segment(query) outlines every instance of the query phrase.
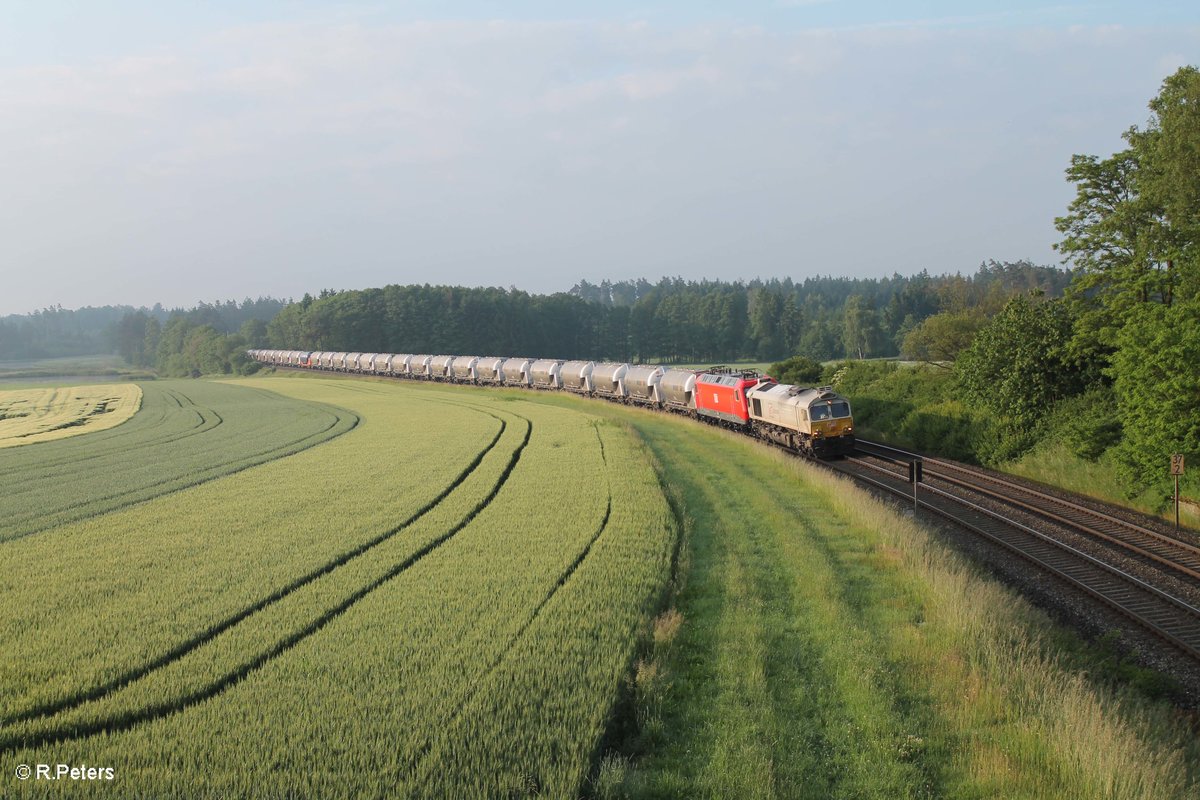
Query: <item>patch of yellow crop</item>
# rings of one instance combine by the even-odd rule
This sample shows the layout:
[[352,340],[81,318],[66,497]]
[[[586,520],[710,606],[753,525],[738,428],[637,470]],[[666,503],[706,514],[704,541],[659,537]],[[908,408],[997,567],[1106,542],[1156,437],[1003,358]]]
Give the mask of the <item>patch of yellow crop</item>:
[[141,406],[142,390],[135,384],[104,384],[93,385],[0,391],[0,448],[16,446],[57,439],[112,428],[128,420]]

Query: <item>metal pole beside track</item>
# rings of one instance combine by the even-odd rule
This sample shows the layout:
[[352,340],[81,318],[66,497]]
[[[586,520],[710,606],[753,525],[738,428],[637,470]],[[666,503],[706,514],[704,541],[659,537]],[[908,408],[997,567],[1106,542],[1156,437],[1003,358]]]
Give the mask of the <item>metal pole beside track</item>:
[[1175,528],[1179,529],[1179,478],[1184,474],[1185,464],[1185,458],[1183,454],[1172,454],[1170,458],[1170,473],[1174,479]]

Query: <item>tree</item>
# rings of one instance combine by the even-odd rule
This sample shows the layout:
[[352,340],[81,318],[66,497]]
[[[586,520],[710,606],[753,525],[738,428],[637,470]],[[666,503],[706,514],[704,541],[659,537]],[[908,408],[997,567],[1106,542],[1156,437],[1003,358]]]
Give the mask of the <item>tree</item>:
[[1186,453],[1193,464],[1200,457],[1200,337],[1200,298],[1172,306],[1148,305],[1136,310],[1120,333],[1113,361],[1114,385],[1125,438],[1117,449],[1131,484],[1137,486],[1166,485],[1166,460],[1171,453]]
[[843,342],[846,356],[856,355],[859,360],[875,354],[880,344],[881,334],[878,316],[873,306],[860,295],[853,295],[846,300],[843,321]]
[[814,386],[820,381],[824,366],[818,361],[803,355],[798,355],[778,363],[772,364],[769,369],[769,374],[781,383],[799,385]]
[[[1155,251],[1158,209],[1138,192],[1138,176],[1142,167],[1139,155],[1132,147],[1103,160],[1093,156],[1075,155],[1067,172],[1068,179],[1077,185],[1077,195],[1070,205],[1068,214],[1055,220],[1056,227],[1065,238],[1054,246],[1078,269],[1069,294],[1081,318],[1075,347],[1086,352],[1111,352],[1117,332],[1131,308],[1153,300],[1169,305],[1173,298],[1173,275]],[[1136,128],[1125,133],[1126,140],[1136,140]]]
[[939,366],[955,361],[961,353],[971,345],[978,332],[986,323],[986,319],[981,313],[965,312],[943,312],[929,317],[912,329],[904,338],[901,351],[908,359],[919,360]]
[[138,366],[149,366],[153,364],[159,326],[158,321],[141,310],[125,314],[112,328],[111,337],[117,352],[127,363]]
[[982,407],[1011,425],[1026,429],[1037,426],[1051,407],[1062,399],[1081,392],[1099,376],[1095,371],[1079,364],[1067,349],[1074,321],[1068,305],[1061,301],[1019,295],[1011,299],[1001,312],[979,331],[970,347],[960,354],[955,365],[956,376],[965,399]]
[[1055,246],[1079,270],[1070,295],[1079,307],[1080,321],[1075,338],[1076,350],[1110,354],[1120,330],[1134,310],[1147,302],[1170,306],[1176,299],[1194,297],[1200,289],[1200,73],[1193,67],[1183,67],[1164,81],[1161,91],[1149,104],[1152,115],[1144,131],[1133,126],[1123,134],[1130,147],[1103,160],[1091,155],[1075,155],[1066,176],[1078,189],[1066,215],[1056,219],[1056,226],[1065,238]]
[[240,335],[247,343],[250,348],[265,348],[268,342],[268,334],[267,323],[260,319],[249,319],[243,323],[239,331]]

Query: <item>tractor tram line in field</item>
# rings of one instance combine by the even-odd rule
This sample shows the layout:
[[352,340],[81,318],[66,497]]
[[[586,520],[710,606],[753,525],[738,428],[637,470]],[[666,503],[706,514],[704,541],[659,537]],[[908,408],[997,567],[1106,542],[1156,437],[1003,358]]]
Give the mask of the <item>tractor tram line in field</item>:
[[[578,554],[564,569],[546,595],[540,600],[521,624],[509,637],[506,643],[491,660],[476,678],[450,714],[446,717],[444,725],[449,728],[456,723],[469,706],[481,688],[487,684],[490,677],[496,672],[518,643],[535,622],[560,589],[564,587],[586,559],[607,529],[612,516],[613,500],[611,482],[606,472],[607,498],[604,513],[595,531]],[[419,769],[426,761],[433,748],[433,742],[428,739],[413,752],[405,766],[405,770]],[[596,432],[602,460],[607,466],[607,459],[604,453],[603,438]]]
[[[149,662],[124,672],[104,683],[46,704],[37,705],[0,720],[0,726],[7,726],[51,716],[103,698],[181,659],[234,626],[292,594],[400,533],[432,510],[454,492],[476,469],[483,460],[498,444],[507,427],[507,422],[483,410],[482,412],[499,420],[499,428],[492,439],[445,489],[397,526],[347,551],[250,605],[221,620]],[[0,740],[0,751],[5,748]]]
[[[509,454],[503,469],[485,496],[455,524],[426,543],[362,587],[356,589],[314,619],[207,685],[165,702],[152,703],[86,720],[57,721],[56,716],[84,709],[90,703],[102,701],[120,693],[153,674],[180,661],[232,628],[279,603],[341,567],[350,564],[412,526],[447,499],[474,474],[487,455],[495,451],[510,423],[487,410],[468,404],[450,403],[493,417],[501,424],[495,436],[445,489],[397,526],[347,552],[209,628],[150,663],[127,672],[104,684],[51,703],[27,709],[0,721],[0,727],[18,728],[0,735],[0,752],[115,733],[179,712],[220,694],[328,625],[368,595],[446,543],[475,519],[503,489],[533,435],[533,421],[519,414],[506,412],[526,424],[518,446]],[[559,586],[570,576],[567,572]]]
[[[1184,542],[1127,521],[965,466],[930,458],[924,461],[924,480],[917,491],[919,507],[988,541],[1086,596],[1090,602],[1102,604],[1181,652],[1193,665],[1200,664],[1200,586],[1193,570],[1195,548]],[[913,490],[905,467],[918,455],[868,442],[860,442],[857,454],[828,466],[870,486],[912,503]],[[1068,542],[1074,536],[1090,537],[1087,541]]]

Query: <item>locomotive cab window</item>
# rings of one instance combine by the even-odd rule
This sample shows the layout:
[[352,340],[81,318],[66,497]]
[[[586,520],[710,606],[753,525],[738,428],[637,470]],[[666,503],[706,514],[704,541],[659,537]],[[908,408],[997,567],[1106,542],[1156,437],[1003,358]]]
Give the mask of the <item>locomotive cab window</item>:
[[827,419],[831,416],[829,405],[824,404],[818,404],[811,407],[811,419],[815,421]]

